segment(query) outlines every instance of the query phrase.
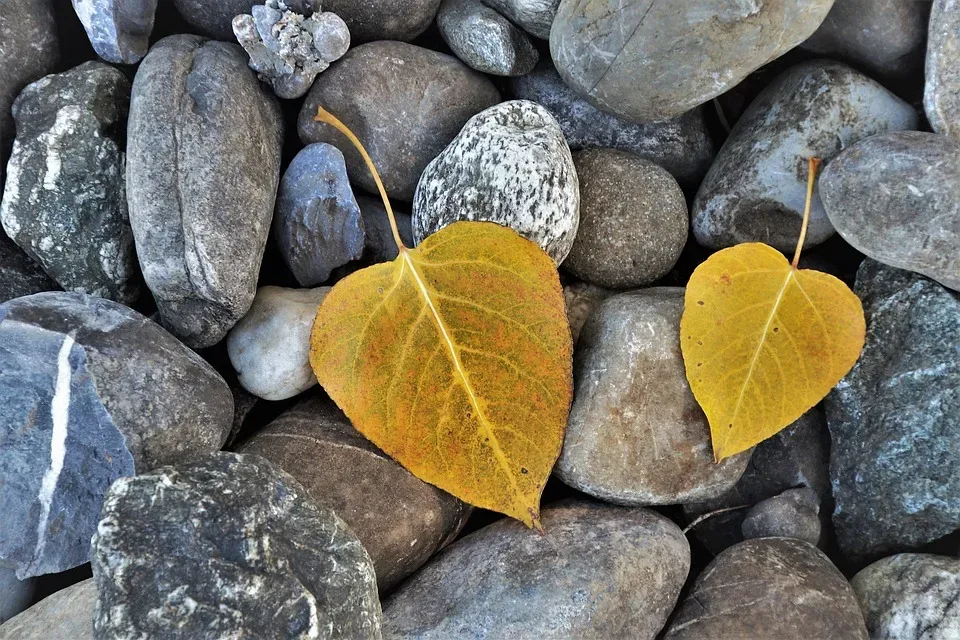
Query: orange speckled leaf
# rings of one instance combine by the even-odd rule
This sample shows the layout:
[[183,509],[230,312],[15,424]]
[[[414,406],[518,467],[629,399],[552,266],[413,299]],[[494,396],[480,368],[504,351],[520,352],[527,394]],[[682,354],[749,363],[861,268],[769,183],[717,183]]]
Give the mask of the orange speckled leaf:
[[311,364],[320,383],[364,435],[418,477],[474,505],[504,513],[539,528],[539,499],[559,453],[572,395],[571,339],[555,263],[536,245],[507,228],[492,223],[459,222],[443,228],[414,249],[402,248],[398,259],[354,273],[334,286],[318,311],[311,338]]

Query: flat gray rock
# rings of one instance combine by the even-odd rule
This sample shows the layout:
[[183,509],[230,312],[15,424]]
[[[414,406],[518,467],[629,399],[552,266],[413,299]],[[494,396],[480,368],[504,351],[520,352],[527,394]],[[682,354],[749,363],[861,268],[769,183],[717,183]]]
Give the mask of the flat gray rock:
[[66,290],[77,291],[130,304],[140,295],[140,276],[127,209],[124,142],[131,87],[125,75],[113,67],[99,62],[87,62],[69,71],[45,77],[25,88],[12,106],[17,125],[16,142],[7,169],[7,178],[0,211],[4,231]]
[[388,41],[411,41],[425,31],[433,21],[442,0],[365,0],[361,2],[354,0],[322,0],[323,9],[337,14],[345,21],[349,28],[354,42],[361,43],[381,40]]
[[[814,156],[828,162],[841,151],[861,139],[881,133],[917,128],[919,116],[911,106],[868,77],[841,63],[818,60],[795,65],[773,80],[752,103],[737,123],[701,185],[692,208],[692,227],[698,243],[707,248],[717,249],[745,242],[763,242],[782,250],[794,250],[799,236],[806,194],[808,157]],[[834,233],[819,196],[814,194],[806,246],[811,247],[823,242]]]
[[934,131],[960,139],[960,0],[934,0],[930,18],[926,62],[924,106],[929,121]]
[[380,638],[380,609],[372,563],[362,545],[332,510],[318,507],[294,478],[259,456],[219,452],[185,464],[118,481],[110,488],[92,546],[92,567],[98,595],[94,626],[96,637],[233,638],[243,637]]
[[14,298],[44,291],[58,290],[58,286],[43,270],[12,241],[0,231],[0,303]]
[[960,478],[956,463],[960,446],[960,302],[955,293],[922,276],[885,266],[868,259],[860,266],[854,290],[862,301],[867,322],[866,344],[858,362],[826,399],[827,419],[831,437],[831,476],[836,505],[833,518],[840,550],[852,559],[868,559],[879,554],[914,548],[960,529]]
[[455,542],[400,587],[384,603],[384,637],[446,640],[457,637],[484,638],[630,638],[652,640],[666,623],[689,571],[690,549],[679,528],[663,516],[645,509],[626,509],[593,503],[570,501],[545,508],[542,513],[543,536],[510,519],[501,520]]
[[539,60],[539,54],[525,33],[493,9],[489,8],[480,0],[443,0],[436,21],[443,39],[458,58],[473,69],[496,76],[520,76],[532,70]]
[[96,53],[107,62],[122,64],[135,64],[141,60],[149,48],[149,40],[154,24],[157,0],[72,0],[73,7]]
[[64,638],[72,640],[94,640],[93,629],[93,618],[97,595],[96,588],[92,578],[58,591],[42,600],[24,612],[0,626],[0,640],[50,640]]
[[847,149],[831,162],[819,180],[820,195],[831,223],[846,241],[859,251],[884,264],[923,274],[954,290],[960,291],[960,140],[925,132],[899,132],[870,137]]
[[546,40],[550,38],[550,31],[561,0],[483,0],[484,4],[498,11],[512,22],[538,38]]
[[450,145],[425,168],[419,182],[413,202],[413,231],[417,243],[451,223],[463,220],[494,222],[511,228],[540,246],[558,264],[564,260],[572,247],[579,223],[580,196],[576,171],[569,148],[556,121],[545,108],[533,102],[519,100],[501,103],[482,112],[470,119]]
[[157,303],[164,325],[191,347],[199,348],[216,344],[248,310],[254,298],[259,271],[273,213],[279,175],[283,125],[278,105],[247,65],[247,57],[239,46],[178,34],[157,42],[139,67],[134,81],[128,132],[127,188],[130,219],[145,280]]
[[[209,0],[172,0],[172,3],[187,23],[215,39],[227,42],[235,42],[235,38],[232,28],[232,21],[236,15],[249,13],[254,5],[263,4],[263,0],[217,0],[213,2]],[[317,0],[305,0],[311,2]]]
[[[28,578],[24,580],[17,579],[14,569],[0,567],[0,626],[4,623],[29,607],[33,599],[36,583],[35,578]],[[0,639],[4,632],[0,631]]]
[[744,539],[750,539],[770,537],[785,537],[799,539],[814,545],[819,543],[821,535],[821,522],[818,515],[820,509],[819,496],[809,487],[786,490],[778,495],[760,502],[748,511],[741,526]]
[[782,0],[778,2],[703,0],[696,2],[664,2],[641,0],[613,5],[607,0],[562,0],[550,33],[551,54],[561,76],[574,89],[604,111],[635,121],[650,122],[677,116],[727,91],[755,70],[806,40],[819,26],[833,4],[833,0]]

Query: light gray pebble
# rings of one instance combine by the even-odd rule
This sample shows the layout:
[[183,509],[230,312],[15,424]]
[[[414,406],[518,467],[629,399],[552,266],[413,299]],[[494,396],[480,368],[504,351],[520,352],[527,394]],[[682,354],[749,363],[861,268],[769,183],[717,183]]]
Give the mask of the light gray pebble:
[[550,31],[561,0],[483,0],[484,4],[498,11],[512,22],[538,38],[546,40],[550,37]]
[[479,0],[444,0],[436,17],[441,36],[457,57],[473,69],[496,76],[521,76],[532,70],[539,60],[539,53],[530,41],[527,35],[494,10],[486,6]]

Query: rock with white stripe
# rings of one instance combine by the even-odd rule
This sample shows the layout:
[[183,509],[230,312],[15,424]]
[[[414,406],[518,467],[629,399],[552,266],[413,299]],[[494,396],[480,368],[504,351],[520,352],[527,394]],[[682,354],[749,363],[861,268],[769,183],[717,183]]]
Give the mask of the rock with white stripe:
[[140,61],[147,52],[149,45],[149,38],[153,28],[157,0],[72,0],[73,7],[85,29],[91,44],[100,57],[111,63],[134,64]]

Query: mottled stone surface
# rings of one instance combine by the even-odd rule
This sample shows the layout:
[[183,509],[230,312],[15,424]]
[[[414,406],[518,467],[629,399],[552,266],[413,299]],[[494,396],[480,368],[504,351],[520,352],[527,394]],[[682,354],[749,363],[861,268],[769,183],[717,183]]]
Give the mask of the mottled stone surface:
[[192,348],[215,345],[247,311],[255,295],[259,269],[270,226],[278,182],[283,125],[277,103],[247,66],[246,56],[239,46],[178,34],[157,42],[140,66],[134,81],[128,132],[127,188],[130,219],[145,280],[156,300],[164,324]]
[[451,495],[416,478],[357,432],[340,410],[328,400],[314,397],[303,401],[284,413],[240,448],[241,452],[258,454],[270,460],[296,478],[318,504],[333,509],[357,536],[370,555],[374,565],[380,590],[387,591],[419,568],[431,556],[455,537],[471,512],[471,508]]
[[230,332],[227,339],[227,350],[231,363],[237,372],[240,384],[251,393],[266,400],[277,401],[292,397],[316,385],[317,381],[309,362],[310,334],[318,308],[329,291],[329,286],[303,290],[266,286],[260,288],[249,311]]
[[479,0],[443,0],[436,21],[443,39],[458,58],[473,69],[496,76],[520,76],[532,70],[539,60],[539,54],[525,33],[496,11],[486,6]]
[[[204,33],[218,40],[234,43],[235,39],[232,28],[232,20],[237,14],[249,13],[254,5],[263,4],[263,0],[218,0],[214,1],[206,0],[172,0],[173,4],[187,23]],[[316,0],[305,0],[311,2]]]
[[899,132],[870,137],[847,149],[831,162],[819,179],[820,194],[831,223],[845,240],[859,251],[885,264],[923,274],[952,289],[960,291],[960,140],[925,132]]
[[[423,170],[457,134],[470,118],[484,109],[500,101],[499,93],[488,79],[451,56],[401,42],[373,42],[351,49],[344,57],[318,78],[305,101],[298,122],[299,136],[304,143],[327,142],[335,145],[344,153],[350,179],[373,195],[377,193],[375,182],[357,150],[330,125],[314,121],[318,106],[322,106],[346,124],[364,144],[380,174],[390,197],[410,201]],[[376,82],[360,82],[358,78],[376,78]]]
[[960,476],[957,472],[957,461],[960,457],[960,298],[928,278],[866,260],[859,270],[854,290],[863,303],[867,324],[866,344],[857,364],[826,399],[827,418],[832,440],[830,469],[836,507],[832,516],[841,550],[852,558],[865,558],[885,552],[910,549],[941,537],[960,527]]
[[147,52],[158,0],[72,0],[73,7],[85,30],[94,49],[99,56],[108,62],[122,64],[134,64],[140,61]]
[[590,314],[599,306],[601,302],[616,292],[587,283],[575,282],[563,287],[566,315],[570,326],[573,344],[577,344],[581,330]]
[[759,503],[749,510],[742,524],[742,532],[744,539],[750,539],[770,537],[786,537],[800,539],[816,546],[820,540],[821,532],[821,523],[819,517],[819,497],[811,488],[804,487],[789,490]]
[[323,9],[337,14],[347,23],[354,41],[358,43],[381,40],[392,41],[411,41],[426,30],[433,20],[442,0],[365,0],[361,2],[354,0],[322,0]]
[[631,153],[607,149],[595,149],[573,153],[580,189],[580,223],[571,251],[564,263],[564,269],[582,280],[607,288],[633,288],[652,283],[669,272],[675,265],[687,241],[689,221],[686,199],[676,180],[664,169]]
[[648,122],[677,116],[731,89],[751,72],[796,46],[814,32],[833,5],[833,0],[800,0],[752,1],[706,0],[682,3],[633,0],[613,8],[607,0],[562,0],[550,33],[551,54],[560,74],[569,85],[603,110],[635,121]]
[[57,290],[58,286],[47,274],[12,241],[0,231],[0,303],[18,297],[44,291]]
[[675,118],[644,124],[633,123],[598,109],[579,95],[562,80],[550,62],[542,62],[533,72],[510,81],[512,98],[531,100],[544,106],[557,120],[571,149],[610,148],[632,152],[665,168],[682,184],[696,186],[707,172],[717,151],[706,127],[702,108],[695,108]]
[[934,640],[960,637],[960,559],[929,554],[899,554],[875,562],[858,573],[852,580],[871,638],[878,640]]
[[[692,226],[698,243],[709,248],[722,248],[744,242],[763,242],[782,250],[793,250],[799,235],[806,195],[807,159],[812,156],[828,161],[853,143],[874,134],[916,128],[919,116],[911,106],[868,77],[841,63],[817,59],[794,66],[773,80],[753,102],[737,123],[700,187],[692,209]],[[823,242],[835,232],[816,193],[812,205],[806,246],[811,247]]]
[[652,640],[667,620],[689,571],[689,547],[678,527],[663,516],[645,509],[625,509],[602,504],[570,501],[543,509],[544,536],[506,518],[457,541],[438,555],[384,602],[384,635],[388,638],[445,639],[464,636],[476,638],[631,638]]
[[220,452],[177,467],[164,467],[149,474],[120,480],[110,488],[92,546],[92,565],[98,596],[94,625],[97,637],[251,637],[380,638],[380,609],[372,563],[362,545],[332,510],[318,507],[294,478],[259,456]]
[[88,579],[50,595],[24,612],[0,626],[0,640],[50,640],[63,638],[73,640],[93,640],[93,617],[97,594],[93,579]]
[[[14,569],[0,567],[0,625],[29,607],[34,595],[36,581],[32,578],[21,580],[17,579]],[[4,632],[0,631],[0,639]]]
[[[381,199],[362,195],[358,195],[356,199],[360,207],[365,235],[365,244],[363,256],[363,260],[372,263],[391,261],[398,256],[398,248],[389,221],[387,214]],[[398,211],[394,203],[394,214],[403,245],[410,247],[414,246],[411,217],[410,213],[406,211]]]
[[929,121],[934,131],[960,139],[960,0],[934,0],[930,20],[926,62],[924,106]]
[[722,638],[809,638],[845,640],[868,640],[867,631],[853,590],[844,577],[822,552],[806,542],[787,538],[766,538],[742,542],[718,555],[697,578],[692,590],[679,608],[666,633],[665,640],[712,640]]
[[674,504],[699,501],[716,497],[736,484],[751,457],[749,452],[730,457],[717,466],[713,461],[708,424],[686,381],[678,331],[683,307],[683,289],[662,287],[621,294],[605,299],[587,320],[581,332],[574,359],[574,382],[575,394],[561,454],[554,472],[567,484],[586,493],[614,503],[630,505]]
[[559,5],[561,0],[483,0],[486,5],[495,9],[505,16],[513,23],[518,25],[529,33],[541,39],[546,39],[550,38],[550,31]]
[[125,166],[124,139],[131,86],[125,75],[113,67],[99,62],[87,62],[69,71],[45,77],[25,88],[12,106],[17,125],[17,137],[9,163],[0,214],[5,232],[66,290],[78,291],[130,304],[140,293],[140,279],[128,215],[124,180]]
[[580,197],[576,171],[569,148],[557,123],[547,110],[533,102],[519,100],[501,103],[474,116],[444,151],[426,167],[420,179],[413,203],[413,231],[418,243],[445,226],[460,220],[490,221],[509,227],[538,244],[559,264],[570,252],[579,223]]

